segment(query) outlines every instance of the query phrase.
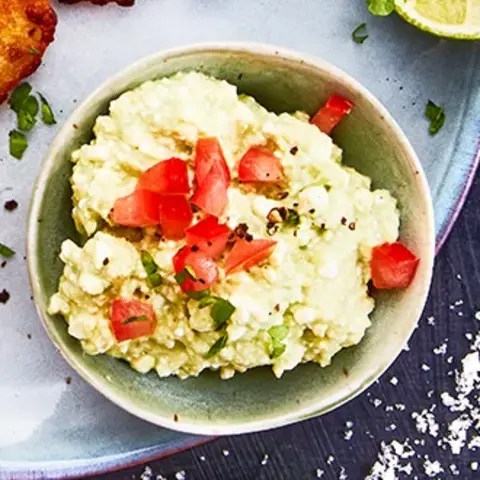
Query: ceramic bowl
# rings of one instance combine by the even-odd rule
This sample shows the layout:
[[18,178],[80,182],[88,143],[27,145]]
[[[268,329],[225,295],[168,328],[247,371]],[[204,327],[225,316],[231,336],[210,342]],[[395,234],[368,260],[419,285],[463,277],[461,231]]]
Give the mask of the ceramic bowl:
[[[200,434],[232,434],[262,430],[287,424],[325,413],[352,399],[379,377],[401,352],[413,330],[424,306],[431,278],[434,253],[434,232],[433,213],[429,189],[419,161],[402,131],[379,101],[355,80],[324,61],[275,47],[244,43],[234,44],[196,45],[160,52],[136,63],[106,82],[81,104],[61,129],[44,161],[33,194],[28,233],[28,258],[34,297],[41,318],[53,342],[73,368],[96,389],[122,408],[145,420],[171,429]],[[344,150],[345,162],[372,178],[374,187],[388,188],[398,200],[402,219],[401,240],[422,258],[413,284],[407,290],[376,294],[377,307],[372,315],[372,325],[359,345],[344,350],[335,356],[331,365],[325,369],[313,364],[304,364],[276,379],[268,368],[257,368],[227,381],[220,380],[218,372],[207,372],[191,379],[160,378],[154,373],[142,375],[129,368],[126,363],[105,355],[93,356],[83,354],[79,342],[68,335],[65,321],[60,317],[47,315],[48,300],[57,288],[63,265],[58,258],[61,243],[68,238],[81,242],[70,215],[72,206],[69,180],[72,170],[70,159],[71,152],[92,138],[92,127],[98,115],[107,112],[110,101],[142,82],[187,70],[198,70],[237,85],[239,90],[253,96],[265,107],[276,112],[303,110],[313,114],[333,91],[354,100],[354,111],[335,131],[334,139]]]

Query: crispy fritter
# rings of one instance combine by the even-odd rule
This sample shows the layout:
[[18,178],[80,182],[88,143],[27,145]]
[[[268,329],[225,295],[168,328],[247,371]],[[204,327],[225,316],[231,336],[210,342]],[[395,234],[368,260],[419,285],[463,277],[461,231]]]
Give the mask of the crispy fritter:
[[116,2],[119,6],[128,7],[133,6],[135,2],[135,0],[59,0],[60,3],[69,4],[74,4],[79,3],[83,1],[89,1],[93,4],[98,5],[105,5],[108,3]]
[[31,74],[39,67],[44,53],[49,44],[53,41],[57,22],[57,17],[48,0],[0,0],[0,104],[6,99],[9,91],[13,89],[23,78]]

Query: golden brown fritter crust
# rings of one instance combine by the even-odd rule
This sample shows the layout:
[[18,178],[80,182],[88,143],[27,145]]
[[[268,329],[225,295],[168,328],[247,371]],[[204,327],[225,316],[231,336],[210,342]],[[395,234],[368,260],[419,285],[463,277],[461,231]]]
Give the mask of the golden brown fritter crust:
[[44,53],[49,44],[53,41],[57,22],[57,17],[48,0],[0,0],[0,104],[6,99],[9,91],[13,89],[23,78],[31,74],[39,67]]
[[108,3],[116,2],[119,6],[128,7],[133,6],[135,2],[135,0],[59,0],[60,3],[70,4],[74,4],[79,3],[83,1],[89,1],[93,4],[98,5],[105,5]]

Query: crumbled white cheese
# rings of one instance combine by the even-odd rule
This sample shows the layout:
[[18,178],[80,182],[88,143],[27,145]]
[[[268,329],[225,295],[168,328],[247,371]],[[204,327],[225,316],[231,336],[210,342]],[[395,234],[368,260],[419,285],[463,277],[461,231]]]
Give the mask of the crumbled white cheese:
[[471,470],[476,471],[478,470],[478,462],[474,461],[470,463],[470,466]]
[[376,463],[373,465],[369,474],[364,480],[395,480],[397,477],[397,473],[403,473],[410,475],[412,471],[412,466],[410,462],[404,462],[414,456],[414,452],[407,440],[403,444],[395,440],[388,444],[381,442],[381,448]]
[[416,423],[416,427],[419,432],[423,434],[427,433],[433,437],[437,437],[439,430],[439,426],[435,419],[434,414],[424,409],[419,413],[414,411],[411,415],[412,419],[414,419]]
[[436,355],[445,355],[447,352],[447,343],[445,342],[433,349],[433,353]]

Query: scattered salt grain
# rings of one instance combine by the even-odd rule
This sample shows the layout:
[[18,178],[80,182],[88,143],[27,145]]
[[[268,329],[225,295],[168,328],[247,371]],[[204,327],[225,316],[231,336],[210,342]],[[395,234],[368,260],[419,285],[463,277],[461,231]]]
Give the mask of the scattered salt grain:
[[417,430],[418,431],[423,434],[427,433],[433,437],[437,437],[439,430],[439,426],[435,419],[434,414],[424,409],[420,413],[414,412],[410,415],[415,422]]
[[152,476],[152,469],[148,466],[147,465],[144,469],[144,470],[140,476],[140,480],[151,480]]
[[346,430],[344,433],[344,439],[348,441],[351,439],[353,435],[353,431],[351,430]]
[[390,432],[396,430],[397,427],[396,424],[393,423],[391,424],[385,428],[385,431],[389,431]]
[[456,274],[456,278],[459,280],[462,280],[462,278],[461,274]]
[[347,421],[345,424],[346,427],[348,428],[352,428],[354,424],[352,421]]
[[454,305],[456,306],[460,306],[463,305],[464,301],[462,300],[459,300],[455,301]]
[[445,472],[444,471],[441,465],[438,461],[433,461],[433,462],[429,460],[428,456],[426,456],[424,462],[423,461],[423,466],[425,474],[429,477],[434,477],[443,472]]
[[447,344],[445,341],[444,343],[433,349],[433,353],[436,355],[445,355],[447,352]]
[[183,469],[182,471],[176,472],[175,475],[176,480],[185,480],[186,478],[186,473]]
[[268,463],[269,456],[268,454],[264,454],[264,456],[261,462],[261,465],[264,466]]
[[381,449],[378,455],[377,460],[370,470],[370,474],[364,480],[393,480],[397,478],[397,473],[404,473],[409,476],[412,472],[412,466],[410,462],[404,462],[415,454],[407,439],[403,444],[395,440],[388,444],[381,442]]
[[348,476],[344,467],[342,466],[339,473],[338,480],[347,480]]
[[316,476],[317,478],[321,478],[324,474],[324,471],[319,468],[317,468],[316,471]]
[[432,316],[431,316],[427,318],[427,324],[431,326],[435,325],[435,318]]
[[422,370],[425,371],[429,371],[430,369],[430,368],[427,364],[423,363],[421,366]]
[[202,456],[199,457],[200,461],[205,462],[206,461],[206,457],[202,455]]
[[372,403],[373,403],[374,407],[377,408],[382,404],[382,400],[381,400],[377,398],[375,399],[374,399]]
[[477,311],[474,316],[476,317],[474,318],[478,321],[480,321],[480,311]]
[[390,379],[390,383],[395,386],[398,385],[398,381],[397,377],[393,376],[395,377],[393,377]]
[[327,459],[326,461],[328,465],[331,465],[334,461],[335,459],[331,454]]
[[160,474],[158,474],[157,476],[156,474],[155,480],[167,480],[167,478]]
[[468,333],[465,334],[465,338],[470,341],[473,339],[473,335],[472,334],[468,332]]
[[223,456],[227,457],[228,455],[229,457],[230,453],[228,450],[225,449],[223,450],[222,451]]
[[453,475],[457,476],[461,473],[460,472],[458,468],[455,464],[451,464],[450,466],[449,464],[449,468]]
[[470,466],[471,470],[476,471],[478,470],[478,462],[474,461],[470,463]]
[[406,407],[405,406],[404,404],[395,404],[395,408],[400,411],[404,411]]

